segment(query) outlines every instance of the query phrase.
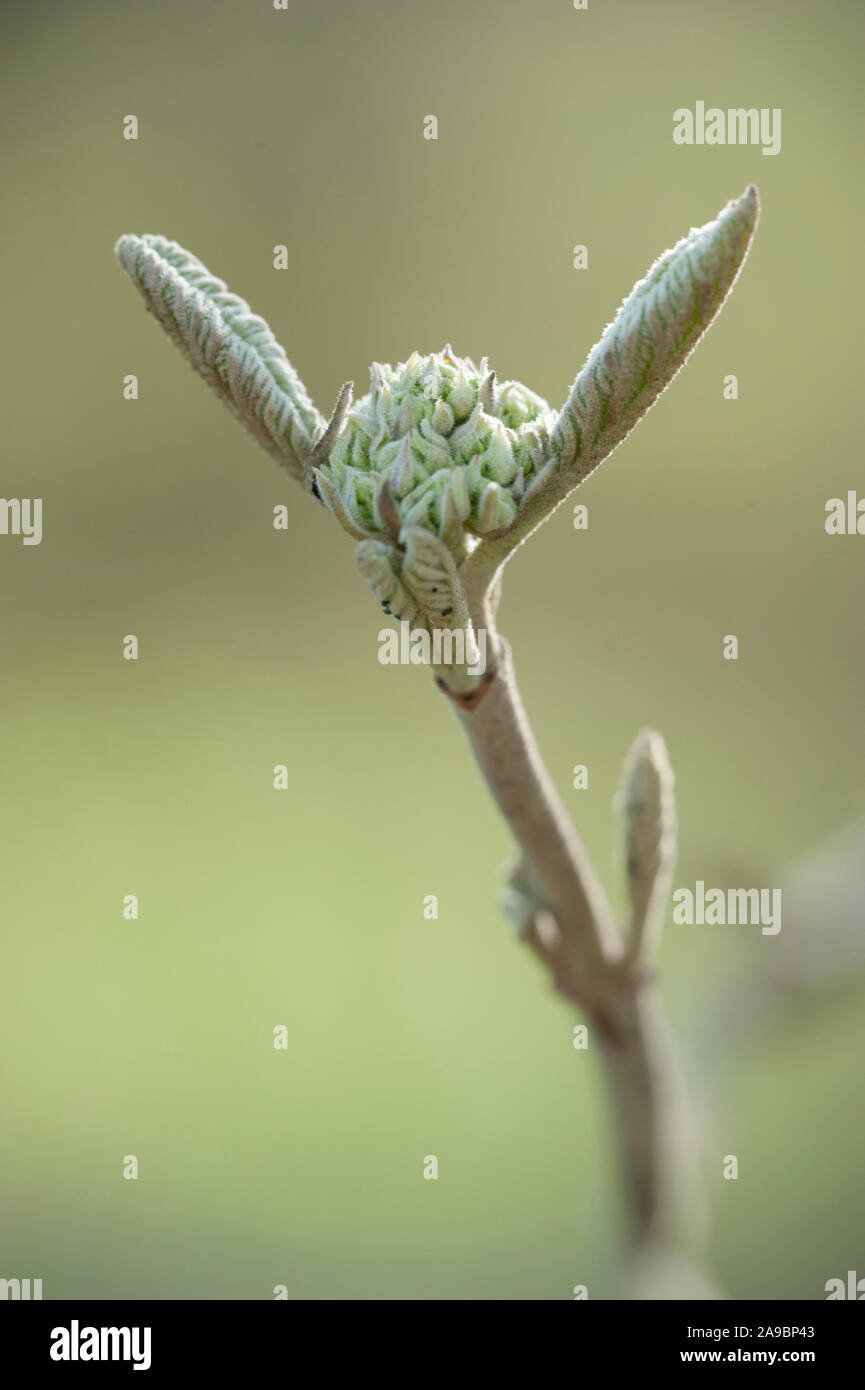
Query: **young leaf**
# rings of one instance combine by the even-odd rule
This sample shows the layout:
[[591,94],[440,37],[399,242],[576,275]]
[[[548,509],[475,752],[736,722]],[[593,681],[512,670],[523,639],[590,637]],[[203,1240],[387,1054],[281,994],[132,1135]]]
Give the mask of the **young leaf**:
[[622,304],[619,312],[590,353],[553,428],[544,463],[522,498],[514,522],[504,533],[479,546],[466,569],[493,575],[514,549],[621,443],[675,377],[721,308],[742,267],[758,221],[759,203],[756,187],[750,186],[741,197],[730,202],[712,222],[694,230],[659,258]]
[[675,835],[674,778],[663,739],[655,730],[643,729],[637,737],[625,761],[618,794],[618,803],[622,816],[628,893],[631,906],[631,932],[629,954],[633,960],[654,951],[660,920],[660,909],[668,891],[675,857]]
[[575,468],[571,483],[580,481],[622,441],[677,374],[717,314],[736,280],[747,253],[759,215],[758,191],[751,185],[739,199],[731,201],[712,222],[692,231],[656,261],[644,279],[637,283],[581,369],[553,432],[552,449],[559,454],[559,468]]
[[234,294],[198,260],[176,243],[158,235],[125,235],[116,243],[116,255],[158,320],[198,373],[217,391],[232,412],[279,462],[285,464],[296,477],[302,478],[304,461],[327,423],[313,405],[287,357],[265,320],[253,313],[246,302]]

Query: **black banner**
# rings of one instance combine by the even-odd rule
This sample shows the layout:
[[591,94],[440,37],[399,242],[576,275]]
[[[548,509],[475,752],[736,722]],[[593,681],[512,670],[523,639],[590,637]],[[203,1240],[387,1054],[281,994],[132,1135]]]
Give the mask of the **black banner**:
[[372,1304],[353,1314],[350,1303],[306,1304],[299,1317],[283,1302],[175,1302],[24,1302],[5,1307],[4,1362],[18,1362],[19,1374],[48,1373],[52,1379],[96,1375],[105,1370],[155,1379],[189,1371],[204,1383],[236,1373],[270,1369],[291,1373],[312,1358],[313,1369],[330,1370],[344,1357],[356,1371],[371,1358],[384,1370],[397,1348],[401,1376],[409,1371],[404,1338],[414,1344],[425,1378],[439,1365],[442,1375],[454,1374],[453,1334],[461,1336],[460,1373],[479,1359],[487,1372],[500,1356],[508,1364],[517,1350],[530,1353],[539,1329],[547,1336],[567,1335],[574,1372],[599,1361],[611,1374],[641,1366],[664,1372],[674,1367],[806,1367],[823,1378],[849,1364],[861,1346],[861,1316],[829,1302],[693,1303],[582,1302],[572,1307],[565,1322],[534,1323],[534,1314],[498,1327],[498,1314],[480,1314],[479,1301],[463,1304],[449,1303],[422,1316],[407,1303],[378,1320]]

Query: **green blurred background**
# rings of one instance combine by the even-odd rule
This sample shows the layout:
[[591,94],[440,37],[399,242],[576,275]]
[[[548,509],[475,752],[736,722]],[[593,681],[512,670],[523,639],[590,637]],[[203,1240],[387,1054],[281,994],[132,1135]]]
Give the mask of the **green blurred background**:
[[[615,1295],[621,1211],[598,1059],[571,1048],[572,1019],[497,913],[496,873],[510,846],[450,711],[423,671],[377,664],[379,613],[352,563],[351,543],[221,408],[148,317],[111,251],[122,232],[160,232],[181,241],[269,319],[323,412],[348,376],[365,391],[369,364],[451,344],[560,403],[591,344],[656,255],[754,180],[764,201],[761,228],[732,300],[691,363],[636,434],[581,491],[591,525],[578,533],[565,506],[509,568],[501,612],[540,745],[617,904],[622,902],[610,804],[623,755],[641,724],[662,729],[676,769],[681,845],[676,884],[765,885],[863,812],[862,539],[826,537],[824,502],[864,483],[861,461],[862,7],[859,3],[600,3],[576,13],[568,0],[320,3],[128,2],[6,9],[2,25],[4,495],[44,498],[43,544],[1,536],[3,737],[2,1276],[43,1277],[45,1298],[269,1298],[278,1283],[294,1298],[559,1299],[584,1282],[592,1298]],[[703,1097],[714,1272],[734,1297],[822,1298],[826,1279],[865,1267],[861,1070],[863,997],[856,978],[785,1011],[733,1053],[706,1033],[720,994],[763,969],[781,941],[745,928],[670,928],[662,957],[668,1011]],[[673,145],[672,111],[695,104],[782,108],[783,152]],[[739,662],[720,659],[724,634],[739,635]],[[721,1157],[739,1156],[740,1180],[722,1181]],[[589,790],[570,788],[574,763],[589,765]],[[290,767],[290,791],[272,790],[274,764]],[[120,657],[126,633],[140,637],[138,663]],[[124,374],[139,376],[140,400],[122,400]],[[274,244],[288,245],[291,270],[272,269]],[[139,141],[122,139],[123,115],[139,116]],[[572,269],[573,244],[589,246],[589,270]],[[272,529],[274,505],[292,511],[289,532]],[[121,902],[139,894],[140,920],[123,921]],[[439,1181],[422,1180],[424,1155],[438,1155]],[[722,399],[725,374],[738,375],[739,400]],[[128,1153],[140,1159],[138,1182],[121,1178]],[[422,139],[428,113],[439,117],[438,142]],[[274,1025],[288,1026],[288,1050],[273,1050]],[[429,893],[439,895],[439,920],[422,917]],[[714,1052],[712,1097],[701,1065]]]

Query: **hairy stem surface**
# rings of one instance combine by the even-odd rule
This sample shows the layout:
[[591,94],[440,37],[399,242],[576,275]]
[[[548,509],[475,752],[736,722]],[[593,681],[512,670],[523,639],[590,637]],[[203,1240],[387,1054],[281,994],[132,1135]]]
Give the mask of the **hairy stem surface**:
[[633,969],[601,886],[537,749],[515,682],[509,646],[496,636],[497,670],[494,678],[474,708],[458,707],[459,717],[492,795],[522,851],[521,880],[528,886],[533,912],[523,937],[550,970],[556,989],[585,1012],[600,1044],[615,1116],[631,1233],[640,1244],[657,1242],[682,1248],[692,1244],[696,1213],[692,1135],[684,1089],[655,986],[645,972]]

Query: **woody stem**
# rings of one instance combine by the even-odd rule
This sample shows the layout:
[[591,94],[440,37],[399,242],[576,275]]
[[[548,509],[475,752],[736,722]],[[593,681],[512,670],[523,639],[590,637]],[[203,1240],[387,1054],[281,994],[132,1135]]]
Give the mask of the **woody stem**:
[[479,767],[523,854],[523,871],[547,920],[544,932],[532,925],[526,939],[550,970],[557,990],[586,1013],[601,1052],[611,1094],[632,1236],[640,1243],[658,1239],[679,1246],[690,1244],[693,1233],[693,1149],[687,1105],[656,988],[624,963],[624,945],[603,890],[538,751],[515,682],[509,645],[492,631],[487,633],[487,644],[495,653],[495,676],[474,705],[453,701]]

